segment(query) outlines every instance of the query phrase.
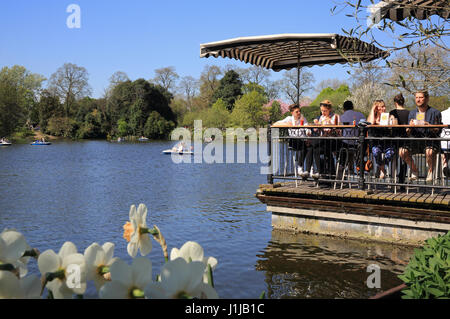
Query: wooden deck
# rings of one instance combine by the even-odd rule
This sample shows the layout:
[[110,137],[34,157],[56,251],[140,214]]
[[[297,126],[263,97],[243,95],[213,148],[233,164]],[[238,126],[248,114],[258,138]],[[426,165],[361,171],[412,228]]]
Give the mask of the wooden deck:
[[256,196],[260,201],[271,207],[280,207],[298,209],[318,210],[346,214],[354,214],[387,218],[399,218],[411,221],[431,222],[447,224],[450,228],[450,191],[441,191],[437,193],[410,190],[409,194],[389,191],[363,191],[356,189],[339,189],[315,187],[312,182],[303,182],[296,187],[294,182],[265,184],[259,186]]

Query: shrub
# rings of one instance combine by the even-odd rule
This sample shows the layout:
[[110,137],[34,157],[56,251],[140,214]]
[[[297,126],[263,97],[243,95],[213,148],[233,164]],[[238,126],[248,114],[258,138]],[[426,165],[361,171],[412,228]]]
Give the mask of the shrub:
[[402,299],[417,299],[440,298],[450,298],[450,231],[446,235],[428,239],[422,249],[416,249],[414,254],[411,259],[404,272],[399,278],[404,281],[407,286],[403,291]]

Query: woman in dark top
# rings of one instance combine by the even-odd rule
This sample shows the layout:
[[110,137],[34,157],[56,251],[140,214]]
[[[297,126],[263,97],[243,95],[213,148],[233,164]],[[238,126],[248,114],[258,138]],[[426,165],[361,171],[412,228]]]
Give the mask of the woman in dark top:
[[[395,110],[390,111],[390,123],[393,125],[408,125],[409,123],[408,119],[409,115],[409,110],[404,108],[405,99],[401,93],[400,93],[394,97]],[[403,183],[405,179],[407,167],[405,162],[401,160],[398,175],[399,183]],[[394,128],[392,131],[392,137],[401,137],[405,138],[408,137],[407,133],[405,128]],[[393,147],[398,150],[405,145],[405,141],[401,140],[393,142]]]

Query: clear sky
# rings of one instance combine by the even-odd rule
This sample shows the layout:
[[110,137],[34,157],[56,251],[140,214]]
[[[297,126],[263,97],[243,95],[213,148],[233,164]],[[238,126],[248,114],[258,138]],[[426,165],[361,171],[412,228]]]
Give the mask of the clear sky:
[[[100,98],[108,85],[110,76],[117,71],[123,71],[133,80],[140,78],[151,79],[155,69],[172,65],[180,76],[190,75],[198,79],[205,65],[214,64],[220,66],[231,64],[241,67],[251,66],[240,61],[218,58],[199,58],[200,44],[238,37],[290,33],[338,33],[344,35],[340,28],[348,28],[354,25],[354,20],[343,13],[332,15],[329,11],[339,0],[230,0],[226,1],[204,0],[68,0],[17,0],[0,2],[0,67],[22,65],[32,72],[41,74],[47,78],[66,62],[85,67],[89,73],[89,82],[93,90],[93,97]],[[330,78],[348,78],[344,65],[311,67],[317,82]],[[69,28],[66,23],[71,13],[66,11],[71,3],[80,6],[81,28]],[[280,77],[273,72],[273,78]]]

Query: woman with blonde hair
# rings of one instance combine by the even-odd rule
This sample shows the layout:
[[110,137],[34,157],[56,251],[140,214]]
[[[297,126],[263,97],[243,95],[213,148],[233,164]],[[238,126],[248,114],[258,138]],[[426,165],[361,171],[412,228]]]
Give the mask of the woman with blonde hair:
[[[385,166],[387,164],[393,159],[394,153],[394,149],[391,144],[381,140],[371,140],[371,150],[376,164],[378,169],[376,174],[382,179],[384,179],[386,175]],[[373,125],[380,125],[381,114],[386,112],[386,106],[384,100],[375,100],[372,108],[367,120]],[[369,129],[369,137],[385,137],[390,135],[385,129],[376,128]],[[384,160],[382,155],[384,152]]]

